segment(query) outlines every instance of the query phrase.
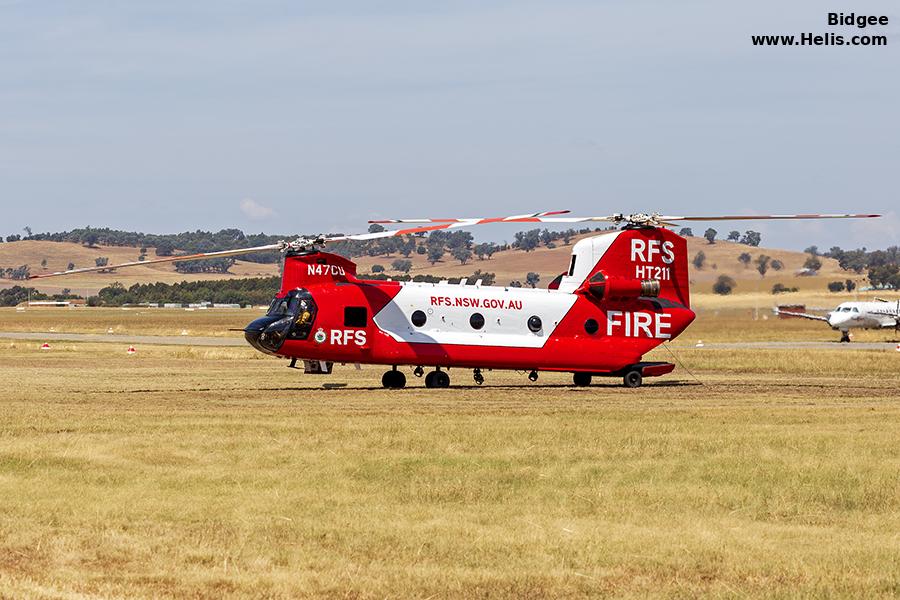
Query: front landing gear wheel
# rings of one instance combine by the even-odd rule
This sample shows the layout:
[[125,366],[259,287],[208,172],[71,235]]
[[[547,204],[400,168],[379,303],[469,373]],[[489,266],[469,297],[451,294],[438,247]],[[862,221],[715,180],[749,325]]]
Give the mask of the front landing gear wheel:
[[633,370],[628,372],[624,375],[623,382],[624,386],[628,388],[636,388],[642,386],[642,374],[638,370]]
[[573,374],[573,382],[575,386],[590,386],[592,379],[592,375],[589,373],[577,372]]
[[842,335],[840,341],[840,343],[850,343],[851,340],[849,331],[842,331]]
[[406,378],[403,372],[393,369],[384,373],[382,377],[382,386],[388,389],[400,389],[406,386]]
[[473,378],[475,383],[480,386],[484,383],[484,378],[481,369],[477,368],[473,370]]
[[450,380],[449,375],[445,372],[436,370],[427,374],[425,378],[425,386],[428,388],[447,388],[450,384]]

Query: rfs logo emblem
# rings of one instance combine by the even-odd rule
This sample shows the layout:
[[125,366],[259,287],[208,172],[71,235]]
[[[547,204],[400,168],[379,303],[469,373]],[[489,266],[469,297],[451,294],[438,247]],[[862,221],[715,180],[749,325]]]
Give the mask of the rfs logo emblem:
[[323,343],[327,340],[327,335],[324,329],[319,328],[314,335],[314,341],[319,344]]

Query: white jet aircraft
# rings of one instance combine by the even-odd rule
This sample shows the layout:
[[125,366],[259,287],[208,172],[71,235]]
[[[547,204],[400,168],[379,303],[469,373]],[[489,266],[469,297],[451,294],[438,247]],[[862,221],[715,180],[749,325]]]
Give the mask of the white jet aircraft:
[[893,302],[877,298],[875,302],[843,302],[825,316],[775,309],[775,314],[780,314],[809,319],[824,321],[834,330],[840,330],[842,334],[840,342],[850,342],[849,329],[854,328],[872,329],[887,328],[900,329],[900,300]]

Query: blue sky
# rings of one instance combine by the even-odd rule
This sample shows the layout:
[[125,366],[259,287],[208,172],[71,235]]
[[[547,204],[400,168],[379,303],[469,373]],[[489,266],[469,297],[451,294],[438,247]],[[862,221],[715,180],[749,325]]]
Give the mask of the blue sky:
[[[369,217],[492,216],[566,207],[581,215],[660,210],[669,213],[874,211],[890,215],[879,224],[764,224],[764,244],[800,248],[810,244],[876,247],[899,243],[900,99],[900,15],[894,2],[874,1],[826,7],[820,2],[677,2],[311,2],[35,2],[0,0],[0,233],[59,230],[88,225],[161,232],[230,227],[269,232],[363,231]],[[754,48],[748,38],[755,33],[861,33],[853,28],[829,28],[825,12],[863,7],[870,14],[886,14],[895,22],[870,32],[889,34],[888,48]],[[490,238],[512,237],[511,229],[486,231]]]

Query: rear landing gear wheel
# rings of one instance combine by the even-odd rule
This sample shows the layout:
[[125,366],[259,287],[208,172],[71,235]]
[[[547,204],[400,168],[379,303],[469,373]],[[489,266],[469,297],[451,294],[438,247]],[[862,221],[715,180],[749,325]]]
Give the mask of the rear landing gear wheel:
[[473,378],[475,383],[480,386],[484,383],[484,378],[480,369],[477,368],[473,370]]
[[577,372],[573,374],[573,382],[575,386],[590,386],[592,379],[592,375],[589,373]]
[[400,389],[406,386],[406,378],[403,372],[394,369],[385,372],[382,377],[382,386],[388,389]]
[[425,384],[427,388],[447,388],[450,384],[450,380],[449,375],[445,372],[436,370],[427,374],[425,378]]
[[642,386],[642,374],[638,370],[633,370],[626,373],[623,378],[623,383],[625,387],[630,388],[636,388]]

